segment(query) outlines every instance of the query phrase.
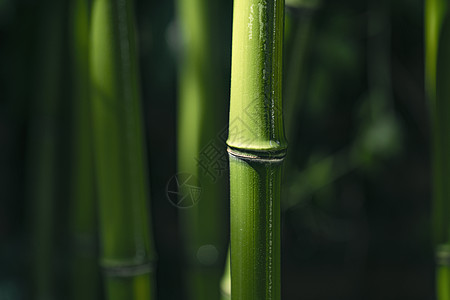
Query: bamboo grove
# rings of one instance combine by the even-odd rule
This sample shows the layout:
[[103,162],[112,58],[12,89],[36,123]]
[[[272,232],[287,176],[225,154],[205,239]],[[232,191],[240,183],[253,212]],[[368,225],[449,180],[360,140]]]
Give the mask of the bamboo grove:
[[59,299],[157,300],[404,299],[450,300],[450,104],[449,66],[450,37],[449,8],[446,0],[403,1],[399,0],[178,0],[159,2],[139,0],[0,0],[0,227],[0,300]]

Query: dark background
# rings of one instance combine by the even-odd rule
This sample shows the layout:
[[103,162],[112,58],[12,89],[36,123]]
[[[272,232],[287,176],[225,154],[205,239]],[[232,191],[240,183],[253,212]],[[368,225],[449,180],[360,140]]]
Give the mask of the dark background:
[[[377,1],[373,0],[328,0],[312,13],[312,25],[306,49],[298,108],[293,114],[294,125],[288,129],[290,146],[283,198],[282,286],[284,299],[433,299],[434,290],[434,261],[431,246],[430,132],[429,112],[423,89],[423,2],[416,0]],[[33,151],[33,145],[28,138],[37,78],[44,75],[38,51],[40,37],[37,31],[39,16],[47,8],[38,1],[26,0],[0,0],[0,300],[30,299],[30,267],[33,251],[30,241],[31,235],[32,197],[28,192],[29,153]],[[158,299],[183,299],[182,269],[180,233],[177,224],[177,209],[168,202],[165,192],[167,182],[176,172],[177,47],[179,38],[173,1],[138,1],[136,6],[139,34],[141,83],[147,129],[152,209],[158,260]],[[58,254],[55,258],[61,283],[60,288],[64,292],[68,243],[65,236],[67,209],[64,180],[58,187],[58,229],[56,235]],[[64,102],[69,96],[68,81],[62,80],[63,92],[59,128],[61,152],[58,156],[60,173],[63,179],[68,162],[64,151],[68,147],[65,120],[69,112]],[[231,52],[232,1],[223,1],[226,8],[222,12],[223,28],[224,68],[229,71]],[[303,19],[305,12],[296,11],[292,14]]]

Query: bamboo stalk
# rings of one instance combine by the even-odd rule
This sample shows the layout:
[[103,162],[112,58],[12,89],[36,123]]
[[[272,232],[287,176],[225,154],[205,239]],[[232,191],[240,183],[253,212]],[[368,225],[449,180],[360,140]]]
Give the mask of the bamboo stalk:
[[103,269],[106,294],[108,299],[153,299],[155,294],[154,265],[156,257],[151,232],[148,204],[149,196],[146,152],[139,86],[137,55],[132,1],[95,0],[93,4],[90,47],[90,66],[93,125],[95,168],[99,202],[100,247],[101,265]]
[[438,141],[436,146],[440,147],[435,157],[440,165],[435,180],[439,180],[436,186],[442,190],[435,191],[443,198],[437,200],[434,204],[434,213],[435,247],[437,263],[437,295],[439,300],[445,300],[450,299],[450,249],[449,245],[450,241],[450,220],[448,210],[450,206],[450,188],[448,185],[450,178],[450,160],[447,154],[450,152],[450,139],[449,135],[450,129],[450,88],[448,84],[450,77],[450,58],[449,54],[450,48],[450,19],[446,18],[442,24],[441,34],[438,47],[436,66],[436,94],[434,111],[436,120],[436,127],[432,129],[437,131],[435,137]]
[[450,140],[448,136],[450,125],[448,118],[450,111],[449,102],[450,92],[448,88],[448,81],[450,76],[448,72],[449,60],[450,41],[448,37],[450,33],[449,23],[446,17],[447,5],[446,1],[440,0],[426,0],[425,5],[425,86],[430,107],[432,126],[432,170],[433,178],[432,231],[433,242],[436,255],[436,291],[437,299],[442,300],[450,299],[449,277],[450,271],[450,251],[448,244],[450,236],[449,227],[449,216],[448,211],[450,203],[450,188],[447,183],[450,178],[450,161],[446,155],[450,150]]
[[442,26],[446,9],[446,5],[445,1],[439,0],[427,0],[425,4],[425,49],[426,53],[425,62],[425,81],[427,94],[430,106],[432,124],[433,178],[433,240],[435,244],[443,243],[447,238],[447,233],[448,229],[445,225],[446,213],[444,209],[446,200],[447,189],[445,181],[446,176],[446,172],[443,166],[444,157],[443,140],[445,136],[444,128],[442,124],[443,120],[440,117],[438,105],[439,105],[436,95],[436,82],[437,78],[436,71],[438,59],[438,49]]
[[100,283],[97,252],[97,232],[93,162],[89,92],[89,32],[90,0],[72,0],[70,4],[69,32],[70,36],[72,83],[72,139],[71,180],[70,193],[71,197],[70,222],[70,231],[73,237],[72,241],[73,245],[72,249],[70,293],[73,299],[98,299]]
[[220,139],[220,133],[226,126],[227,108],[227,90],[224,77],[222,73],[221,54],[223,42],[220,25],[221,5],[218,0],[177,0],[177,8],[183,43],[179,72],[178,151],[178,171],[190,174],[201,189],[200,197],[196,205],[187,209],[180,209],[179,214],[184,243],[184,251],[186,264],[187,299],[196,300],[218,300],[220,296],[220,277],[223,271],[227,248],[227,206],[226,183],[227,177],[225,171],[227,167],[225,147]]
[[[303,77],[305,73],[305,64],[308,53],[308,46],[312,30],[312,23],[313,15],[320,5],[320,0],[308,1],[301,0],[299,1],[286,1],[285,29],[284,33],[285,39],[285,50],[284,52],[286,56],[284,77],[286,81],[283,89],[284,105],[289,113],[286,117],[287,133],[291,138],[295,136],[294,116],[298,113],[303,95],[303,91],[306,85],[306,82]],[[221,283],[221,292],[222,300],[231,299],[231,293],[230,254],[228,250],[227,260]],[[282,201],[287,207],[291,197],[284,195]],[[290,168],[284,168],[284,174],[292,174],[292,164]],[[295,184],[290,185],[292,190]],[[298,186],[298,181],[296,181],[295,186]],[[306,189],[295,189],[303,191]],[[297,196],[295,199],[301,198]]]
[[289,142],[295,137],[297,132],[295,126],[295,116],[297,116],[302,102],[302,98],[304,98],[307,81],[305,77],[307,60],[311,46],[312,35],[314,28],[313,19],[316,12],[321,6],[321,0],[286,0],[285,33],[285,56],[285,82],[283,90],[284,99],[286,132]]
[[230,164],[231,238],[231,299],[280,299],[280,209],[281,169],[282,161],[286,153],[287,145],[284,134],[282,114],[282,66],[284,11],[284,1],[244,0],[236,0],[234,8],[230,117],[229,136],[227,140]]

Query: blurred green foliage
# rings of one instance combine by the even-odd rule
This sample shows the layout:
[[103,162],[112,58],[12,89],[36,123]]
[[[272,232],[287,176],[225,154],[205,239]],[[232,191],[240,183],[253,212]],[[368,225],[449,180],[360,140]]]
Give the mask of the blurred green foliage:
[[[416,0],[397,0],[387,1],[327,0],[312,12],[308,9],[294,10],[297,18],[311,18],[309,34],[297,84],[299,89],[291,99],[298,102],[287,114],[292,114],[288,158],[284,181],[282,255],[282,299],[430,299],[433,295],[433,258],[430,234],[430,132],[427,107],[423,87],[423,2]],[[42,9],[46,9],[41,2],[29,0],[0,0],[0,299],[31,299],[30,265],[35,251],[31,246],[30,199],[26,197],[27,153],[32,152],[35,146],[29,143],[30,121],[35,112],[30,106],[35,98],[36,78],[44,72],[37,49],[41,39],[37,31]],[[135,2],[139,34],[141,85],[149,145],[149,165],[155,241],[159,258],[157,273],[158,299],[182,299],[186,290],[180,274],[184,268],[176,208],[171,205],[165,195],[167,181],[176,173],[176,122],[177,69],[180,41],[173,1],[158,2],[139,0]],[[230,77],[232,2],[223,0],[227,7],[221,11],[223,22],[223,73]],[[53,262],[60,278],[59,291],[63,296],[67,289],[67,266],[68,241],[61,240]],[[56,207],[58,232],[67,229],[64,189]],[[58,167],[59,180],[64,182],[66,169],[63,161]],[[64,111],[69,107],[67,94],[60,97]],[[57,122],[61,131],[64,127],[66,112]],[[64,157],[66,135],[59,145]],[[64,92],[69,79],[62,74]],[[68,66],[67,56],[61,66]],[[299,1],[310,4],[315,1]]]

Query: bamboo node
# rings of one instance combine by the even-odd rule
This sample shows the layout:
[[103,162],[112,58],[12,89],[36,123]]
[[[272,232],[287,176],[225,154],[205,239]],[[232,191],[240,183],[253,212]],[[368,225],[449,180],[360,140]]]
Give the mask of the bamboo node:
[[256,161],[270,163],[282,163],[286,155],[286,149],[279,150],[275,151],[257,151],[245,149],[240,149],[230,147],[226,148],[228,153],[240,159],[252,161]]

